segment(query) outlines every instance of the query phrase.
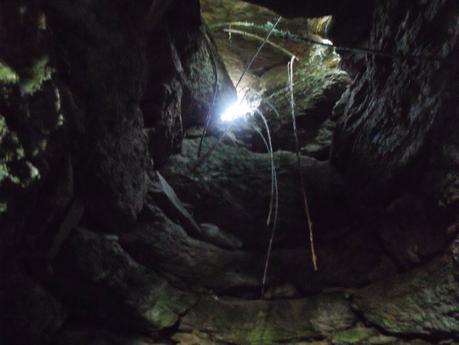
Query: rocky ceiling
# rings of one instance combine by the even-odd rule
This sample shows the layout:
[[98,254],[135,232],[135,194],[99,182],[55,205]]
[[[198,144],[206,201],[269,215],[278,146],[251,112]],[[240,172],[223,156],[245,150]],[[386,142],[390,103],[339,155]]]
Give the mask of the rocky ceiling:
[[[332,121],[327,121],[334,105],[350,81],[347,73],[338,67],[340,57],[334,49],[325,45],[332,43],[325,38],[332,21],[331,17],[312,18],[282,19],[248,70],[246,68],[276,21],[279,15],[268,9],[240,1],[201,1],[201,11],[205,25],[215,44],[233,84],[237,84],[242,74],[245,76],[240,81],[238,93],[242,94],[248,90],[258,95],[263,101],[260,108],[269,121],[274,149],[294,149],[295,144],[293,137],[288,88],[287,65],[291,59],[295,58],[294,89],[297,106],[300,140],[302,150],[318,158],[327,159],[331,138]],[[249,126],[238,123],[230,131],[240,143],[245,143],[248,148],[257,151],[266,151],[264,144],[254,131],[251,125],[263,128],[262,120],[253,120]]]
[[[204,20],[217,46],[232,79],[236,83],[239,77],[256,52],[259,46],[269,32],[270,28],[276,21],[279,15],[267,9],[240,1],[214,1],[206,0],[201,2],[201,9]],[[286,66],[293,55],[300,60],[308,60],[316,47],[286,38],[288,34],[323,42],[332,17],[324,17],[315,19],[282,19],[265,47],[258,55],[249,72],[248,80],[256,79],[274,67]]]

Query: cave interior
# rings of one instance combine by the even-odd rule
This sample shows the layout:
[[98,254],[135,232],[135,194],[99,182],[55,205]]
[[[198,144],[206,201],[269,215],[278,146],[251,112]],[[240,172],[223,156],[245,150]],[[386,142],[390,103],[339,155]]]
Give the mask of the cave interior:
[[459,6],[458,0],[160,0],[1,0],[0,5],[0,345],[265,345],[273,344],[316,345],[382,344],[405,345],[459,345]]

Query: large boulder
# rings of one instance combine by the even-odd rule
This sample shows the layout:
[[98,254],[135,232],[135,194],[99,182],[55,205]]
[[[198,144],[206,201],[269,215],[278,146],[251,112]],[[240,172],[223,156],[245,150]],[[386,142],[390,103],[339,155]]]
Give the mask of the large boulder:
[[[141,217],[142,221],[121,238],[121,243],[137,261],[191,286],[204,287],[216,291],[225,291],[230,294],[258,296],[271,232],[266,223],[271,187],[270,155],[253,153],[245,149],[222,144],[217,146],[207,160],[196,168],[196,155],[199,139],[184,141],[181,155],[174,156],[161,172],[174,190],[175,206],[167,206],[158,192],[147,198],[149,202]],[[302,195],[298,189],[297,170],[295,154],[282,151],[275,156],[278,171],[279,193],[279,221],[268,273],[268,281],[274,295],[295,295],[299,293],[314,292],[331,286],[359,286],[369,281],[372,271],[378,268],[381,258],[381,249],[367,225],[356,222],[350,226],[353,211],[347,205],[339,179],[326,163],[302,157],[302,172],[305,176],[315,229],[320,267],[318,272],[312,271]],[[215,224],[214,231],[220,232],[219,239],[235,238],[242,243],[242,248],[227,245],[209,236],[209,226],[201,223]],[[205,153],[216,143],[215,139],[205,139],[203,147]],[[155,202],[161,205],[162,210],[156,207]],[[288,292],[282,290],[286,285]]]
[[[266,221],[271,197],[271,168],[270,155],[251,152],[245,148],[222,144],[210,137],[203,144],[203,155],[201,159],[197,159],[198,139],[192,139],[183,141],[182,154],[173,157],[168,165],[162,169],[162,173],[185,203],[192,205],[195,218],[201,223],[210,222],[230,231],[242,239],[247,246],[257,247],[264,246],[266,239]],[[351,213],[340,178],[328,164],[303,156],[301,160],[301,169],[306,181],[306,191],[310,201],[312,216],[319,238],[332,236],[334,230],[347,225]],[[274,154],[274,163],[277,168],[279,196],[278,242],[295,243],[304,240],[305,220],[304,211],[301,206],[303,201],[295,154],[291,152],[281,151]],[[331,219],[329,214],[335,214]]]
[[2,279],[0,286],[0,307],[2,311],[0,318],[0,340],[6,344],[13,344],[23,345],[33,343],[38,339],[47,341],[51,341],[67,319],[67,311],[59,301],[40,283],[25,272],[24,268],[18,266],[18,263],[10,263],[7,273],[7,279]]
[[172,287],[166,280],[158,275],[155,271],[147,269],[136,262],[122,248],[116,239],[80,229],[73,233],[57,258],[55,284],[62,295],[65,304],[74,310],[75,316],[84,320],[92,320],[101,321],[119,329],[145,331],[153,331],[173,326],[184,312],[194,304],[195,296]]
[[[65,115],[70,118],[75,117],[79,119],[82,128],[74,127],[70,130],[72,139],[80,143],[74,151],[84,167],[80,173],[80,179],[89,186],[83,190],[88,204],[88,210],[102,227],[112,230],[118,230],[120,226],[134,222],[143,205],[146,188],[147,178],[145,171],[148,161],[147,138],[143,131],[143,123],[142,112],[139,106],[145,87],[148,63],[146,57],[146,38],[143,32],[144,16],[148,9],[148,4],[140,2],[133,6],[124,1],[94,3],[92,2],[53,1],[46,4],[46,16],[49,26],[60,29],[52,31],[56,58],[54,62],[61,70],[59,77],[64,100]],[[112,18],[122,24],[114,26],[112,21],[105,18]],[[88,46],[88,40],[94,43]]]
[[285,343],[296,343],[305,339],[321,338],[332,333],[352,327],[356,321],[356,316],[352,311],[348,302],[341,294],[325,294],[320,296],[303,299],[281,300],[276,301],[256,300],[251,301],[212,297],[203,297],[198,303],[183,319],[179,328],[181,332],[191,331],[211,336],[214,341],[228,342],[246,345]]
[[458,268],[459,242],[457,238],[445,253],[437,257],[429,263],[412,271],[383,280],[376,284],[367,287],[356,292],[354,300],[354,307],[363,317],[374,325],[388,332],[395,334],[406,334],[422,336],[429,336],[435,334],[455,337],[459,336],[459,285]]

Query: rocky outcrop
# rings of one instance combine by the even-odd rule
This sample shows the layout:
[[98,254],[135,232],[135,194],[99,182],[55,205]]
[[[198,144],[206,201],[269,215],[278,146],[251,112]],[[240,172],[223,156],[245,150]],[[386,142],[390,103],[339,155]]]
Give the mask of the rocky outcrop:
[[459,297],[459,283],[457,274],[459,242],[457,238],[446,253],[436,258],[431,262],[422,267],[377,283],[361,290],[357,293],[353,302],[355,307],[368,322],[390,333],[397,334],[406,334],[436,338],[440,338],[446,336],[457,337],[459,333],[459,311],[458,307]]
[[[449,142],[444,136],[445,128],[457,115],[456,101],[457,70],[452,66],[458,57],[457,40],[458,30],[456,16],[451,14],[458,12],[457,4],[451,1],[441,1],[427,4],[419,3],[399,7],[394,1],[379,5],[374,15],[380,19],[373,24],[368,44],[372,47],[390,52],[397,55],[413,55],[419,58],[391,59],[368,57],[361,72],[343,96],[336,111],[336,116],[339,120],[334,139],[333,162],[343,173],[350,183],[358,183],[361,196],[380,198],[395,189],[401,193],[400,182],[410,180],[403,190],[423,184],[423,176],[430,175],[432,170],[441,170],[440,166],[453,164],[444,161],[441,147]],[[425,44],[427,35],[431,35],[429,45]],[[432,164],[440,167],[433,169]]]
[[[105,228],[114,229],[120,224],[128,224],[134,222],[143,205],[143,201],[146,191],[147,139],[143,132],[142,113],[138,105],[143,94],[147,64],[145,50],[145,37],[141,34],[130,37],[129,32],[139,30],[141,14],[147,10],[146,3],[126,11],[126,4],[122,1],[105,6],[97,6],[91,3],[82,3],[62,2],[50,2],[45,9],[47,18],[51,27],[61,27],[54,34],[56,64],[62,67],[58,76],[64,90],[65,113],[69,117],[76,117],[83,128],[71,128],[78,141],[86,145],[77,149],[85,167],[85,178],[92,187],[87,195],[88,211],[92,213]],[[125,24],[116,28],[103,20],[104,16],[112,17]],[[91,47],[86,44],[87,40],[94,42]]]
[[[242,238],[247,246],[254,247],[263,246],[266,230],[266,221],[271,193],[271,164],[269,154],[254,153],[246,149],[217,143],[215,139],[206,140],[203,146],[203,154],[213,149],[212,153],[199,160],[197,158],[198,140],[192,139],[183,141],[182,154],[172,158],[169,164],[161,172],[185,203],[192,205],[192,211],[198,222],[211,222],[233,234]],[[352,212],[345,200],[344,190],[339,177],[326,162],[319,162],[310,158],[302,157],[302,170],[307,182],[306,186],[311,203],[312,213],[318,232],[325,238],[335,229],[347,224]],[[299,178],[296,166],[296,155],[292,152],[280,151],[275,153],[274,162],[277,168],[279,195],[279,242],[292,243],[304,239],[304,215],[302,210],[296,206],[301,203],[302,195],[299,189]],[[333,220],[328,216],[334,214]]]
[[235,289],[248,289],[255,290],[259,285],[258,277],[261,271],[261,260],[255,260],[254,254],[245,251],[224,249],[188,235],[184,228],[170,220],[161,210],[152,208],[149,212],[150,221],[146,220],[140,223],[128,234],[122,236],[120,240],[123,247],[140,263],[159,272],[178,284],[192,290],[205,288],[210,291],[216,290],[221,291]]
[[[251,76],[282,92],[272,97],[283,110],[277,127],[272,125],[276,151],[273,156],[279,190],[279,216],[263,293],[261,287],[271,233],[266,221],[272,192],[271,157],[249,142],[225,140],[216,146],[215,127],[203,141],[202,156],[197,159],[200,131],[184,139],[189,126],[204,126],[208,113],[217,112],[236,94],[215,44],[202,22],[198,1],[49,1],[35,2],[0,2],[0,310],[0,343],[5,344],[221,344],[455,344],[459,340],[458,193],[457,59],[458,5],[453,0],[399,2],[389,1],[298,1],[252,0],[288,16],[335,15],[331,37],[337,45],[364,44],[386,54],[356,54],[352,49],[342,59],[353,80],[329,117],[332,108],[349,79],[334,65],[325,73],[311,77],[311,65],[298,70],[295,92],[303,154],[300,158],[300,172],[287,128],[291,127],[283,73],[273,65],[287,57],[267,54]],[[319,271],[312,268],[299,173],[303,174],[314,230]],[[327,151],[333,133],[331,162]]]
[[103,329],[79,328],[73,328],[71,329],[67,329],[56,336],[56,345],[79,345],[91,343],[95,343],[117,345],[165,345],[168,343],[157,341],[153,338],[149,336],[132,336],[121,333]]
[[[356,317],[353,313],[348,302],[341,296],[337,294],[325,294],[318,297],[298,300],[294,299],[289,300],[269,301],[258,300],[254,301],[233,300],[215,297],[202,298],[193,310],[184,317],[179,328],[183,332],[206,333],[216,340],[240,344],[267,344],[289,342],[294,343],[304,339],[313,339],[323,337],[330,332],[335,332],[351,328],[356,321]],[[235,320],[229,324],[228,320]]]
[[294,344],[318,344],[320,339],[320,344],[406,344],[453,343],[458,331],[458,284],[456,272],[457,268],[457,249],[459,242],[455,241],[447,252],[430,263],[425,267],[401,274],[362,289],[348,290],[345,294],[335,293],[326,293],[302,300],[246,301],[215,297],[202,298],[197,304],[182,320],[179,333],[174,337],[183,341],[179,343],[187,344],[190,338],[214,343],[219,341],[243,344],[267,344],[288,342]]
[[332,0],[328,0],[320,2],[315,2],[305,3],[300,0],[291,0],[283,2],[276,0],[248,0],[248,2],[268,7],[281,14],[287,17],[316,17],[335,14],[341,7],[345,7],[354,1],[345,1],[341,3],[338,3]]
[[38,339],[41,341],[51,341],[68,317],[66,310],[56,297],[50,294],[43,285],[37,282],[23,271],[24,267],[19,267],[17,263],[10,263],[7,279],[4,279],[0,285],[0,307],[2,311],[0,318],[0,339],[11,343],[24,344],[34,342]]
[[[193,7],[184,2],[172,8],[165,21],[164,27],[160,27],[148,40],[148,60],[152,62],[149,71],[149,80],[141,102],[141,107],[143,111],[146,130],[149,137],[149,149],[157,168],[165,163],[170,155],[178,152],[186,130],[193,126],[206,126],[208,119],[220,113],[225,106],[236,99],[236,93],[231,81],[213,42],[201,20],[198,1],[193,1]],[[158,49],[164,52],[158,56]]]
[[[83,319],[103,320],[110,325],[128,330],[134,329],[143,330],[157,330],[172,326],[177,322],[179,315],[183,313],[194,303],[195,296],[178,290],[170,285],[166,281],[153,271],[149,271],[130,258],[117,242],[116,237],[112,238],[83,230],[76,230],[69,240],[58,258],[56,268],[57,284],[65,284],[59,288],[68,304],[78,304],[77,315]],[[70,288],[71,286],[80,288]]]
[[[335,104],[350,82],[349,74],[333,65],[338,63],[339,57],[332,49],[321,47],[311,47],[310,56],[294,65],[293,85],[295,108],[295,118],[301,153],[325,161],[329,158],[334,126],[334,122],[330,119]],[[265,96],[271,104],[262,104],[262,110],[269,122],[271,139],[274,150],[283,150],[292,151],[296,150],[291,113],[290,94],[288,87],[286,67],[282,66],[271,69],[261,77],[262,86],[265,90]],[[253,148],[260,151],[265,150],[262,140],[258,135],[253,138]],[[271,105],[276,107],[277,111],[273,112]]]

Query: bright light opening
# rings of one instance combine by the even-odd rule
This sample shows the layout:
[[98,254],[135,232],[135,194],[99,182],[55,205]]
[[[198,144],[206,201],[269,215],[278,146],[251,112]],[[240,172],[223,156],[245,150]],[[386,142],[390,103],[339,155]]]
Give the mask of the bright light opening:
[[236,102],[227,108],[220,118],[222,122],[231,122],[241,118],[243,118],[249,113],[253,112],[254,110],[249,105],[249,104],[244,101],[240,102],[241,101],[236,101]]
[[243,93],[238,91],[238,100],[232,104],[221,114],[220,119],[223,122],[231,122],[235,121],[239,119],[244,119],[252,115],[257,109],[260,103],[259,97],[254,97],[249,90]]

